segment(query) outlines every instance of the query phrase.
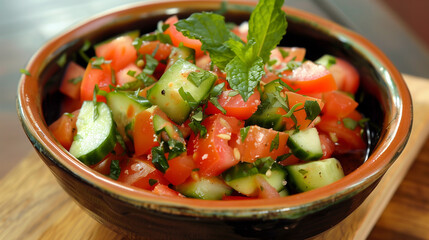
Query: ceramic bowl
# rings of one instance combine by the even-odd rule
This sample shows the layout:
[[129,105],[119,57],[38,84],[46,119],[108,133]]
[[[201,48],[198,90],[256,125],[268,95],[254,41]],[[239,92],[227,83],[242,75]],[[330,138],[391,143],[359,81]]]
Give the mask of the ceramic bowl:
[[[61,70],[55,62],[63,53],[71,53],[78,50],[86,40],[96,42],[126,31],[139,29],[143,32],[149,32],[156,28],[157,22],[175,14],[182,18],[194,12],[219,10],[222,0],[196,1],[174,1],[146,2],[117,9],[94,17],[68,30],[45,44],[31,59],[26,68],[32,76],[22,75],[18,88],[17,110],[25,132],[42,159],[64,189],[76,202],[98,221],[117,231],[125,234],[129,237],[142,237],[150,239],[232,239],[261,238],[268,239],[284,237],[303,238],[313,236],[335,225],[356,209],[370,193],[403,149],[409,136],[412,120],[412,105],[409,92],[399,72],[379,49],[362,37],[332,22],[296,9],[285,7],[289,25],[282,45],[307,47],[307,58],[315,59],[326,53],[345,58],[356,66],[361,76],[360,92],[366,96],[360,109],[376,126],[369,135],[370,148],[366,162],[344,178],[328,186],[311,191],[283,198],[263,200],[214,201],[191,199],[174,199],[162,197],[149,192],[120,184],[86,167],[61,147],[48,131],[47,125],[59,116],[59,103],[62,97],[57,92]],[[226,20],[239,23],[249,19],[249,10],[256,2],[231,0],[227,7]]]

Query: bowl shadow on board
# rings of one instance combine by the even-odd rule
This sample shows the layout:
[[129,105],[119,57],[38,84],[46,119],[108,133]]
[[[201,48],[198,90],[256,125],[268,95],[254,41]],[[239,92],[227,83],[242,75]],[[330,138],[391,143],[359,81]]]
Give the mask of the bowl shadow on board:
[[[76,176],[67,169],[53,163],[53,157],[48,153],[39,154],[57,178],[61,186],[91,215],[100,222],[117,231],[126,234],[132,238],[140,236],[145,236],[151,239],[178,238],[186,239],[195,238],[213,239],[226,238],[236,239],[257,238],[271,239],[283,237],[290,237],[296,239],[305,238],[316,235],[337,224],[357,208],[376,186],[379,180],[357,194],[340,202],[336,202],[322,210],[312,213],[309,207],[309,214],[295,219],[274,219],[270,220],[254,218],[235,220],[219,218],[199,218],[169,214],[143,208],[139,208],[122,201],[100,189],[95,188],[84,180],[76,181]],[[379,74],[364,56],[349,44],[339,40],[317,26],[294,17],[289,17],[287,33],[280,45],[304,47],[307,49],[307,58],[313,60],[327,53],[347,59],[356,66],[361,76],[362,83],[358,94],[363,102],[359,110],[372,120],[374,124],[368,133],[370,146],[369,152],[375,147],[379,137],[379,129],[383,122],[386,104],[380,104],[386,96],[379,92],[371,90],[382,84],[380,80]],[[156,27],[158,21],[164,20],[168,17],[163,10],[144,15],[139,19],[117,21],[72,42],[57,51],[55,56],[48,61],[39,81],[44,82],[42,110],[47,126],[59,117],[62,95],[57,92],[63,71],[55,62],[64,52],[79,63],[86,65],[76,52],[81,48],[85,40],[89,40],[94,43],[121,33],[137,29],[144,33],[153,31]],[[240,23],[249,19],[249,11],[232,11],[226,13],[226,20]],[[187,9],[179,9],[178,16],[182,18],[189,16],[191,12]],[[169,230],[165,228],[166,224],[173,224]],[[144,222],[146,227],[141,227]]]

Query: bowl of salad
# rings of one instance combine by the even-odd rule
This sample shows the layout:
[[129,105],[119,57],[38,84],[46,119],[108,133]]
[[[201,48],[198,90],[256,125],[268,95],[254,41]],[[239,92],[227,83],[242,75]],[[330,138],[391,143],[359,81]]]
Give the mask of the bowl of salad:
[[96,220],[132,238],[166,239],[275,238],[285,237],[304,238],[317,235],[335,225],[355,210],[371,192],[405,146],[410,132],[412,120],[412,105],[409,92],[399,72],[379,49],[361,36],[332,22],[299,10],[283,6],[283,1],[182,1],[145,2],[113,10],[94,17],[70,29],[48,42],[30,59],[18,86],[17,111],[28,138],[65,191]]

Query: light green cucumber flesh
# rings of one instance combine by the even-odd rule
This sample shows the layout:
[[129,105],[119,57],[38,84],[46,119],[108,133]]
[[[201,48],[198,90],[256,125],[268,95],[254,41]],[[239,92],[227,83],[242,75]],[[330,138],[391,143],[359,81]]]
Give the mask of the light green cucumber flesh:
[[158,106],[166,113],[169,118],[178,124],[182,124],[188,117],[191,110],[190,106],[182,97],[179,92],[179,89],[183,88],[183,91],[190,94],[197,103],[199,103],[207,97],[217,78],[214,74],[210,75],[211,77],[202,82],[198,87],[193,83],[187,79],[189,73],[196,71],[206,71],[183,59],[178,59],[162,76],[156,84],[148,91],[148,95],[147,97],[150,102]]
[[344,173],[340,163],[337,159],[333,158],[329,158],[327,159],[314,161],[301,164],[287,165],[286,169],[288,173],[288,184],[291,184],[296,191],[301,192],[309,191],[315,189],[325,186],[334,182],[344,177]]
[[232,193],[232,189],[221,180],[215,177],[210,178],[201,178],[196,181],[191,179],[184,183],[176,186],[176,190],[187,197],[194,198],[209,200],[219,200],[226,196],[230,195]]

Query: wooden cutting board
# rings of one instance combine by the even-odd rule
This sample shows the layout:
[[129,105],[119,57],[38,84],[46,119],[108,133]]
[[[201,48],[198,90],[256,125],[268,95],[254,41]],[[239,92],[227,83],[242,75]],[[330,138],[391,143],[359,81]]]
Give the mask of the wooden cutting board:
[[[36,153],[32,152],[15,168],[4,177],[0,182],[0,239],[124,239],[124,237],[110,230],[94,220],[71,199],[61,188],[57,183],[54,177],[39,158]],[[407,172],[414,159],[419,152],[421,147],[427,140],[429,116],[429,80],[406,75],[404,76],[412,94],[414,105],[414,121],[413,128],[409,142],[414,144],[408,144],[404,151],[399,158],[385,175],[375,190],[356,211],[336,226],[312,239],[365,239],[373,227]]]

